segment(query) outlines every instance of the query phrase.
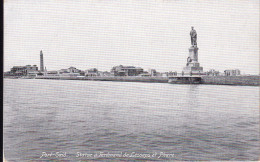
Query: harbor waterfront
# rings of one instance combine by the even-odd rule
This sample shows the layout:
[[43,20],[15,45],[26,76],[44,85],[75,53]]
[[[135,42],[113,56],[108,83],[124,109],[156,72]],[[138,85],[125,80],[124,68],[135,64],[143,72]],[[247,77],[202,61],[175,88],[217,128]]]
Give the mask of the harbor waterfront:
[[101,0],[61,0],[36,1],[30,0],[6,0],[3,7],[5,21],[4,25],[3,102],[3,157],[6,162],[82,162],[102,161],[106,162],[169,161],[260,161],[260,105],[259,36],[260,0],[225,1],[199,0],[182,1],[178,0],[105,1]]
[[[4,121],[3,126],[4,134],[4,154],[7,161],[51,161],[118,160],[224,160],[238,161],[259,160],[259,87],[253,86],[234,86],[194,84],[157,84],[130,82],[112,82],[64,80],[30,79],[4,79]],[[155,153],[164,153],[170,156],[146,157]],[[132,157],[120,157],[120,153],[134,154]],[[95,157],[87,157],[87,154],[96,154],[104,156]],[[112,158],[106,157],[110,154],[117,154],[119,157]],[[57,153],[61,157],[56,157]]]
[[192,25],[190,32],[191,40],[191,45],[189,49],[189,54],[187,58],[187,62],[181,73],[178,75],[177,71],[162,72],[158,72],[154,69],[150,69],[147,71],[140,67],[130,66],[125,66],[121,65],[112,67],[111,72],[105,71],[100,71],[99,72],[97,68],[93,68],[83,71],[72,66],[67,69],[63,69],[56,71],[48,71],[42,67],[44,67],[43,53],[41,49],[40,54],[40,66],[41,70],[39,72],[37,65],[15,66],[8,71],[4,73],[4,77],[16,78],[33,79],[49,79],[72,80],[83,80],[106,81],[116,81],[139,82],[154,82],[161,83],[184,84],[202,84],[225,85],[239,85],[260,86],[260,75],[241,75],[241,71],[238,69],[233,69],[225,70],[222,74],[214,69],[204,72],[203,69],[198,60],[198,51],[199,49],[197,45],[197,32]]
[[154,69],[150,69],[147,71],[140,67],[130,66],[125,66],[121,65],[112,67],[111,72],[105,71],[100,71],[99,72],[97,68],[93,68],[83,71],[72,66],[67,69],[63,69],[56,71],[47,71],[44,67],[43,53],[41,49],[40,54],[40,72],[38,69],[37,65],[15,66],[8,71],[4,73],[4,77],[9,78],[40,79],[49,79],[72,80],[82,80],[105,81],[115,81],[138,82],[154,82],[161,83],[184,84],[201,84],[224,85],[235,85],[260,86],[260,75],[241,75],[241,71],[238,69],[233,69],[225,70],[222,74],[218,71],[212,69],[206,72],[203,71],[203,68],[200,64],[198,60],[198,51],[199,49],[197,45],[197,32],[192,25],[190,33],[191,41],[191,45],[189,49],[189,54],[187,58],[187,62],[181,73],[178,74],[177,71],[171,71],[162,73],[158,72]]

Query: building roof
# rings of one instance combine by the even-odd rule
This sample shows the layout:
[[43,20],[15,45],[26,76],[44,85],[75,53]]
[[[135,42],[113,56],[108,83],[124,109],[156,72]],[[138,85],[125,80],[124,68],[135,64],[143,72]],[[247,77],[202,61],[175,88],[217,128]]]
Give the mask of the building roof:
[[25,68],[25,66],[13,66],[13,68]]
[[144,69],[140,67],[130,66],[126,66],[120,65],[119,66],[115,66],[111,69],[119,68],[126,69]]

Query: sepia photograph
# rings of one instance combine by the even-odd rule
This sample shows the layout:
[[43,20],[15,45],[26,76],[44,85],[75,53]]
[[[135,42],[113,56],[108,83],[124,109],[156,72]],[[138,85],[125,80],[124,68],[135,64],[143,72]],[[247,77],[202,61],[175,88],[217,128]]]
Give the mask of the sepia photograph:
[[260,161],[259,87],[260,83],[259,60],[260,47],[259,18],[260,0],[72,0],[4,0],[3,5],[4,26],[3,83],[3,162],[32,162],[55,161],[71,162],[96,161]]

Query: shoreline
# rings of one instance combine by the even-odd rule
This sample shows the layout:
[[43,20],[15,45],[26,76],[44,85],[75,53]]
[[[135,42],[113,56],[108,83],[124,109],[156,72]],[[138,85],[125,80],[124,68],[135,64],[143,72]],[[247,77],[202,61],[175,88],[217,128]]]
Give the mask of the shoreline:
[[[20,79],[43,79],[64,80],[79,80],[100,81],[109,81],[130,82],[140,82],[159,83],[168,83],[169,78],[167,77],[138,77],[134,76],[114,77],[71,77],[65,76],[67,77],[57,76],[37,76],[39,77],[31,78],[19,78]],[[199,84],[212,85],[225,85],[244,86],[259,86],[260,84],[260,76],[254,75],[250,76],[201,76],[202,82]],[[6,77],[4,78],[17,79],[17,78],[14,78],[10,77]],[[183,83],[179,83],[177,84],[181,84]],[[175,83],[170,83],[173,84]]]

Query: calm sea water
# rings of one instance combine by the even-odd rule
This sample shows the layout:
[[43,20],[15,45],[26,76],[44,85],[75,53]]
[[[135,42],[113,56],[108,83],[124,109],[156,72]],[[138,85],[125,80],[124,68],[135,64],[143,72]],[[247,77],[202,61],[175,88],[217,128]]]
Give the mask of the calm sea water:
[[83,160],[136,160],[140,159],[151,160],[259,160],[259,88],[248,86],[188,85],[178,85],[162,83],[107,82],[94,81],[51,80],[23,79],[4,79],[4,146],[5,158],[10,161],[30,161],[59,160],[78,161]]

